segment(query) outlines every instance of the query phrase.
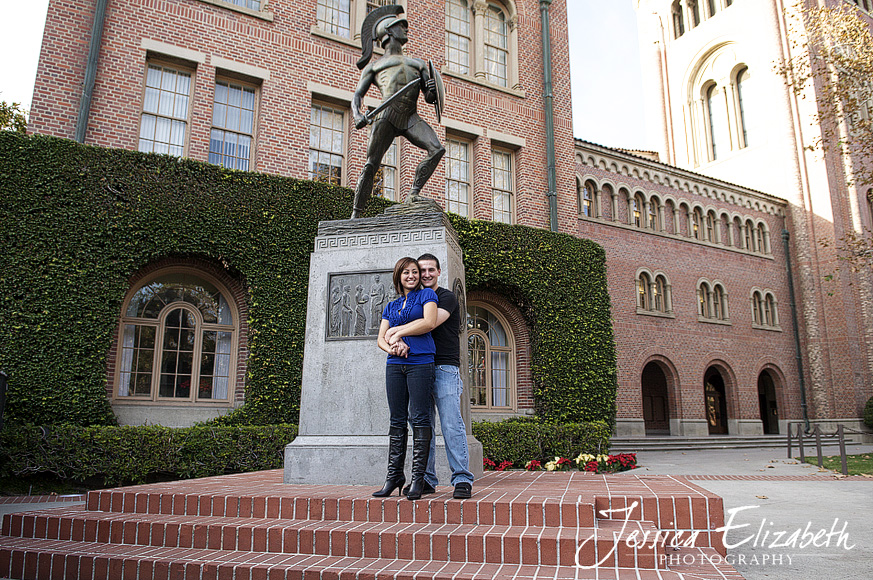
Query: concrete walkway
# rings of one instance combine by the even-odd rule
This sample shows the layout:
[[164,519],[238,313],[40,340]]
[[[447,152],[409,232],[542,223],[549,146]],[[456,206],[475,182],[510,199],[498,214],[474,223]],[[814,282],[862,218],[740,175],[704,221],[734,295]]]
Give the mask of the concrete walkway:
[[[873,478],[836,479],[831,471],[820,472],[817,466],[799,463],[799,459],[787,459],[786,449],[647,452],[637,454],[641,473],[679,475],[687,475],[690,481],[724,498],[726,524],[731,525],[731,510],[735,510],[731,530],[727,531],[726,546],[737,545],[728,549],[728,561],[748,580],[791,580],[821,578],[836,580],[871,577],[873,564]],[[873,445],[852,448],[851,454],[873,453]],[[819,533],[818,540],[809,541]],[[836,449],[825,454],[837,454]],[[790,538],[797,531],[796,540]]]

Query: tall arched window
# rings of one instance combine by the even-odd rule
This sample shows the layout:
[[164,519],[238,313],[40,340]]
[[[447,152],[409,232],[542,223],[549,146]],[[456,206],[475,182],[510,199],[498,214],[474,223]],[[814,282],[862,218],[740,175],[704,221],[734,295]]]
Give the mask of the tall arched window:
[[713,212],[709,212],[706,216],[706,241],[712,242],[716,241],[715,225],[716,221],[715,216]]
[[228,299],[230,294],[215,281],[201,274],[180,270],[168,270],[160,273],[137,287],[126,301],[120,323],[118,374],[115,395],[117,399],[150,401],[227,402],[231,396],[238,337],[237,314]]
[[719,148],[722,138],[721,132],[722,126],[722,122],[717,99],[719,93],[718,88],[714,83],[706,89],[706,101],[708,124],[710,143],[710,160],[718,160]]
[[726,318],[725,297],[724,288],[719,284],[715,284],[713,288],[712,297],[712,314],[713,318],[721,320]]
[[638,194],[634,196],[632,203],[633,205],[633,222],[636,227],[643,227],[644,224],[642,215],[643,207],[643,200],[642,195]]
[[764,317],[764,307],[762,295],[759,291],[754,291],[751,300],[752,306],[753,324],[759,326],[763,325]]
[[660,205],[659,201],[657,197],[653,197],[649,199],[648,210],[648,228],[657,231],[659,230],[659,211]]
[[494,4],[489,4],[485,16],[485,37],[484,41],[485,51],[485,65],[486,79],[491,82],[500,86],[507,87],[509,82],[508,66],[509,62],[509,28],[506,15],[502,8]]
[[708,4],[709,12],[709,16],[711,17],[715,15],[717,11],[717,4],[716,0],[707,0]]
[[700,21],[700,13],[699,6],[697,0],[686,0],[688,7],[690,15],[690,27],[693,28],[699,25]]
[[594,184],[590,181],[582,185],[577,182],[577,196],[579,214],[588,217],[593,217],[594,213]]
[[698,286],[698,294],[699,316],[705,318],[712,318],[711,309],[711,303],[710,298],[711,290],[709,286],[705,281]]
[[652,310],[652,284],[649,275],[645,273],[640,273],[637,283],[638,307],[643,310]]
[[745,224],[745,242],[746,244],[745,249],[752,252],[756,251],[755,242],[755,234],[756,228],[751,220],[747,220]]
[[741,146],[746,148],[749,144],[748,137],[748,132],[744,98],[748,86],[749,72],[748,68],[744,67],[736,74],[737,110],[742,138]]
[[471,383],[471,405],[476,409],[510,409],[515,406],[514,393],[514,340],[507,323],[497,314],[482,305],[469,305],[467,321],[468,333],[468,349]]
[[703,216],[701,208],[695,208],[692,212],[691,219],[692,217],[691,230],[691,237],[698,240],[702,239]]
[[654,309],[660,312],[667,313],[672,312],[672,303],[670,293],[670,287],[664,275],[658,275],[655,280],[654,293]]
[[672,10],[674,33],[674,38],[678,38],[685,33],[685,28],[683,12],[683,8],[679,0],[674,0],[671,11]]

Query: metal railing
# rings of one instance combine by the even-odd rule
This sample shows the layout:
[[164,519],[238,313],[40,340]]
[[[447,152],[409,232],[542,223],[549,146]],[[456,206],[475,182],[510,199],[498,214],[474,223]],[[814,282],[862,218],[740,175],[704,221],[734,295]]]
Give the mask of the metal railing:
[[807,440],[807,446],[813,443],[808,439],[814,439],[816,451],[818,467],[823,468],[822,439],[837,439],[840,451],[841,463],[841,474],[848,475],[846,446],[845,437],[846,433],[863,434],[864,432],[846,428],[843,424],[838,424],[835,432],[831,433],[824,433],[821,429],[819,424],[815,424],[811,430],[805,434],[803,430],[804,423],[796,423],[796,432],[793,432],[792,424],[789,422],[787,439],[788,451],[788,458],[792,459],[792,442],[796,439],[798,447],[800,462],[806,462],[805,449],[805,437]]

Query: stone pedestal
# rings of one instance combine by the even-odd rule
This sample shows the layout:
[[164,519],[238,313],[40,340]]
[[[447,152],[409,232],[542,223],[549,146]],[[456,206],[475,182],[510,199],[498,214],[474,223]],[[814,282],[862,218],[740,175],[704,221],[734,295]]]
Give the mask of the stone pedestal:
[[[401,212],[370,218],[321,222],[311,257],[299,431],[298,437],[285,448],[284,483],[381,485],[386,477],[389,415],[385,390],[386,354],[377,346],[376,337],[384,305],[394,297],[392,274],[395,263],[402,257],[431,253],[439,259],[441,266],[439,285],[457,293],[462,309],[466,304],[463,260],[456,233],[444,213],[427,208],[422,211],[409,211],[408,207]],[[462,411],[467,427],[471,471],[478,477],[482,472],[482,446],[471,434],[466,335],[464,331],[461,336],[461,372],[465,384]],[[436,466],[440,485],[448,485],[451,476],[440,431],[437,424]],[[407,474],[411,457],[411,439],[407,461]]]

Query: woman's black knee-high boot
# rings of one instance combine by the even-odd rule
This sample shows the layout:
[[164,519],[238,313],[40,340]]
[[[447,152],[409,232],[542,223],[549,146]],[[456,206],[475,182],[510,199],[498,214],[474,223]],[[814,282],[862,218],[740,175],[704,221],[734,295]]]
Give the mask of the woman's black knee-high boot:
[[407,429],[391,427],[389,432],[388,468],[386,481],[382,489],[373,493],[373,497],[385,497],[390,496],[394,489],[398,489],[402,490],[406,480],[403,472],[406,455],[408,434]]
[[418,500],[422,495],[425,482],[424,477],[428,462],[431,439],[433,435],[432,427],[413,427],[413,446],[412,469],[412,482],[408,493],[407,498],[411,500]]

